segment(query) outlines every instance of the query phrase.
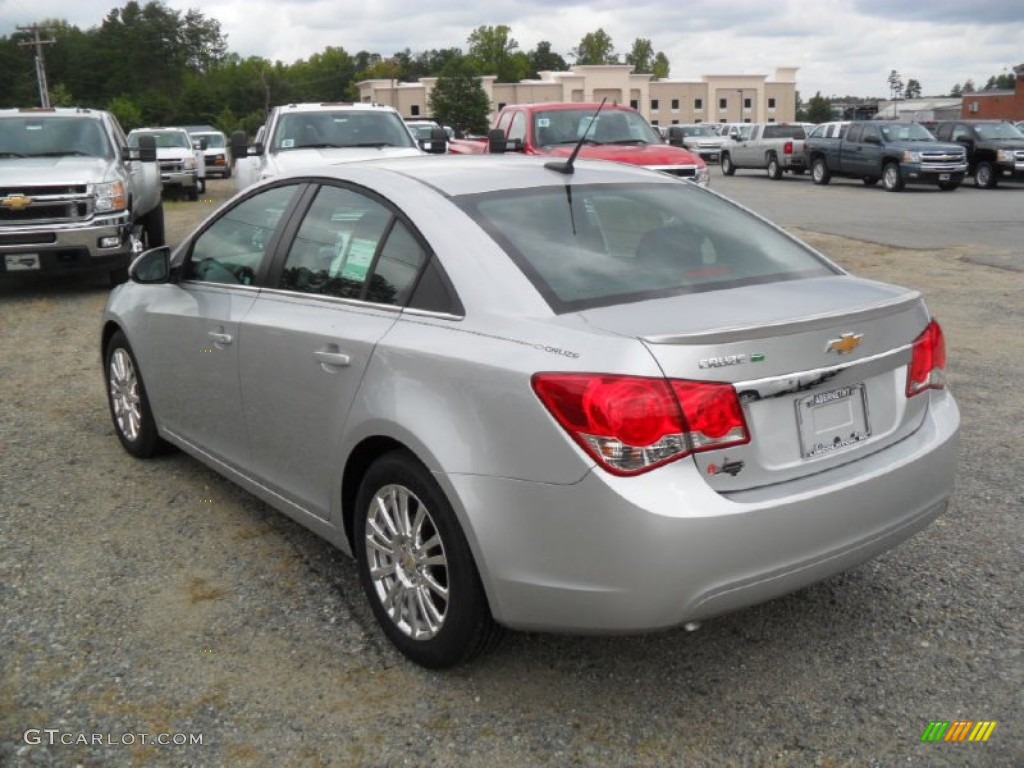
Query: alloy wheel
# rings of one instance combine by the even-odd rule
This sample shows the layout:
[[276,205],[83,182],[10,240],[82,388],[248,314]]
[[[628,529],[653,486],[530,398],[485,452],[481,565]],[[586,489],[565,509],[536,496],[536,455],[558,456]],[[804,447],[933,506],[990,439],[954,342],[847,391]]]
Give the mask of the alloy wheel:
[[119,348],[112,353],[109,365],[109,386],[114,419],[117,428],[126,439],[133,442],[138,439],[141,429],[142,413],[139,392],[138,380],[132,360],[125,349]]

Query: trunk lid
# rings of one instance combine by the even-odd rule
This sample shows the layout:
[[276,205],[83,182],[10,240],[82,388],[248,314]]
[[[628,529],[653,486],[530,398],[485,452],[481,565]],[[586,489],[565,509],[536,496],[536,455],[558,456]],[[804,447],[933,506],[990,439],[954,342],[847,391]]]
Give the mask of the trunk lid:
[[641,340],[669,378],[731,383],[738,393],[750,435],[749,444],[692,455],[710,486],[722,492],[760,487],[813,474],[881,450],[915,431],[923,421],[928,397],[906,398],[905,388],[911,345],[930,319],[918,292],[867,280],[841,275],[719,290],[583,311],[579,315],[593,327]]

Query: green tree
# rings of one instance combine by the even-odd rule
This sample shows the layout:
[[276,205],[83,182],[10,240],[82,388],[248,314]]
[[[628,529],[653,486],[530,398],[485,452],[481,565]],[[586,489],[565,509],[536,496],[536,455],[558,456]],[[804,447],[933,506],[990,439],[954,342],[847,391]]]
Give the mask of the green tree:
[[143,116],[141,111],[131,98],[122,95],[114,98],[106,105],[106,109],[114,114],[121,126],[126,132],[138,127],[142,127],[144,124]]
[[833,119],[833,112],[831,102],[818,91],[815,96],[810,99],[807,106],[807,122],[820,123],[829,121]]
[[634,72],[640,74],[650,74],[653,70],[653,66],[654,50],[650,39],[636,38],[633,43],[631,51],[625,57],[625,63],[632,65]]
[[472,64],[463,56],[448,62],[438,79],[430,95],[429,104],[432,114],[443,123],[450,125],[460,134],[469,133],[484,133],[488,130],[489,99],[473,69]]
[[652,71],[654,78],[659,80],[668,78],[670,71],[670,64],[668,58],[663,52],[659,51],[655,56],[652,67]]
[[974,83],[972,79],[967,79],[963,84],[961,90],[962,94],[974,93],[976,89]]
[[962,92],[962,87],[958,81],[950,90],[950,97],[957,97],[961,96]]
[[517,82],[528,75],[530,68],[529,57],[519,49],[518,41],[511,37],[511,29],[505,24],[495,26],[480,26],[467,37],[468,49],[467,58],[478,73],[496,75],[498,82]]
[[530,70],[531,76],[536,77],[540,71],[565,71],[568,67],[567,63],[563,57],[551,50],[551,43],[548,41],[540,41],[535,48],[528,55],[530,63]]
[[910,78],[907,82],[903,98],[910,99],[920,98],[922,94],[922,87],[918,80]]
[[890,73],[887,80],[890,94],[890,99],[894,100],[900,98],[903,92],[904,84],[898,72],[894,68]]
[[618,63],[618,58],[614,51],[612,40],[602,27],[595,31],[584,35],[577,47],[570,52],[578,65],[589,65],[612,64]]

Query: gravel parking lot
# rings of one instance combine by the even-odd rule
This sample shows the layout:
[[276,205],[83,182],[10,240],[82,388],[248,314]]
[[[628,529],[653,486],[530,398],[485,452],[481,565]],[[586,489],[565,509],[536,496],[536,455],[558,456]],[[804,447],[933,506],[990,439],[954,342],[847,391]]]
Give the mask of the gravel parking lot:
[[[441,674],[406,663],[378,632],[359,585],[355,565],[311,534],[181,453],[142,463],[122,451],[107,414],[98,347],[99,319],[108,288],[79,280],[0,285],[0,766],[820,766],[1024,766],[1023,554],[1024,455],[1019,446],[1024,403],[1024,261],[1004,252],[995,262],[983,242],[935,250],[901,249],[803,230],[799,234],[859,275],[918,287],[945,329],[952,383],[963,413],[962,454],[955,500],[947,515],[899,548],[851,572],[762,606],[706,622],[698,632],[673,631],[640,637],[577,637],[516,633],[478,663]],[[922,732],[932,720],[998,721],[987,743],[921,743]],[[169,236],[174,241],[230,194],[231,182],[212,181],[205,202],[167,204]],[[877,193],[890,213],[912,197]],[[798,185],[764,184],[765,196]]]

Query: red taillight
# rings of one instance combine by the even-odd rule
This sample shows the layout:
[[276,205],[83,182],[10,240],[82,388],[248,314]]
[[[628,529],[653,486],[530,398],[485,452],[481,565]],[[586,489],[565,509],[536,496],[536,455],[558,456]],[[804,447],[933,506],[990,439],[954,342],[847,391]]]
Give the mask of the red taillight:
[[943,389],[946,384],[946,376],[945,372],[946,358],[944,339],[941,328],[937,322],[932,320],[921,334],[915,339],[912,349],[912,358],[908,368],[906,394],[908,398],[930,389]]
[[729,384],[598,374],[543,373],[533,376],[532,383],[537,395],[559,423],[582,448],[610,472],[621,475],[637,474],[696,452],[749,442],[749,438],[741,407],[733,387]]
[[787,140],[783,147],[784,154],[789,155],[793,155],[793,142]]

